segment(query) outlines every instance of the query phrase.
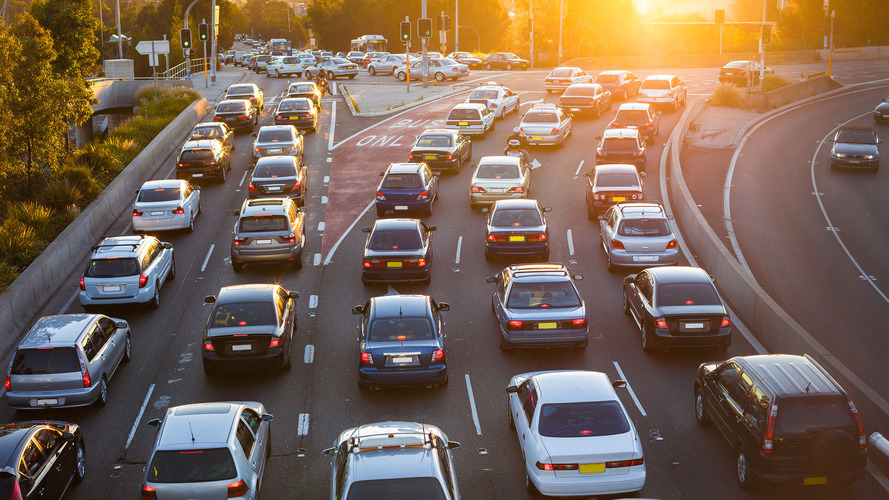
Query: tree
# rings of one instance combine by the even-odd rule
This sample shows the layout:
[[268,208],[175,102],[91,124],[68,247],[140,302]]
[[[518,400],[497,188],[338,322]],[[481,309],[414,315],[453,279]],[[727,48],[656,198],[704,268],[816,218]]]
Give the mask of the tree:
[[61,77],[70,78],[78,77],[83,78],[91,76],[99,55],[92,43],[93,37],[98,25],[98,20],[93,16],[91,0],[39,0],[31,5],[30,12],[40,25],[50,32],[57,57],[53,62],[54,72]]

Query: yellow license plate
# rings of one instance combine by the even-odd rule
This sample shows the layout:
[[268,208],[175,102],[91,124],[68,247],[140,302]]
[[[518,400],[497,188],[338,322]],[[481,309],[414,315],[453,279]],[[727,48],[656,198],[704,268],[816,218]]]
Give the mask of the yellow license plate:
[[542,139],[542,137],[532,137],[532,140],[537,141],[541,141]]
[[437,155],[424,155],[424,159],[430,160],[434,160],[437,159]]
[[292,116],[288,118],[291,120],[296,120],[300,118],[296,116]]
[[805,485],[820,485],[827,484],[827,477],[823,476],[817,477],[808,477],[804,478],[803,483]]
[[583,474],[584,473],[605,473],[605,463],[594,463],[592,464],[579,464],[579,472]]
[[457,123],[459,124],[457,125],[462,126],[467,126],[468,124],[468,122],[462,121]]
[[624,197],[614,197],[613,196],[612,201],[619,202],[624,201],[627,199]]
[[[543,323],[538,323],[538,329],[542,330],[547,329],[556,329],[558,325],[557,324],[556,322],[541,322]],[[598,464],[591,464],[594,465],[600,465]]]
[[401,268],[403,265],[403,263],[399,261],[395,262],[389,261],[391,262],[387,262],[387,267],[392,268]]
[[523,236],[510,236],[509,239],[510,242],[523,242],[525,241],[525,237]]

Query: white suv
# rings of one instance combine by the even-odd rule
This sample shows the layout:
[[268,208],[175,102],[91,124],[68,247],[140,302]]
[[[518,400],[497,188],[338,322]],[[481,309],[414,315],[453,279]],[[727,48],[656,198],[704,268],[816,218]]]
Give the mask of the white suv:
[[674,75],[651,75],[646,77],[642,84],[637,98],[638,102],[644,103],[661,104],[671,104],[674,111],[678,110],[681,105],[685,105],[687,100],[687,91],[686,84]]

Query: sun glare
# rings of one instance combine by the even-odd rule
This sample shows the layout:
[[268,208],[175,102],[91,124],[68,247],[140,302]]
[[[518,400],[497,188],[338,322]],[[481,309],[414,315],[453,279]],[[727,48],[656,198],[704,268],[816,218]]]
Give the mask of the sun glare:
[[644,15],[648,13],[648,0],[635,0],[635,6],[637,11],[640,15]]

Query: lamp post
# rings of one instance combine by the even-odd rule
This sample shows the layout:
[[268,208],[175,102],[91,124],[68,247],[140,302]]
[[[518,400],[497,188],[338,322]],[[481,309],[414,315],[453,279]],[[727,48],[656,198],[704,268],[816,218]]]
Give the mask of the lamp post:
[[120,0],[117,0],[116,5],[116,17],[118,36],[118,58],[121,59],[123,58],[122,49],[122,39],[120,21]]
[[529,3],[530,31],[530,60],[531,68],[534,69],[534,25],[533,4],[533,0],[530,0]]
[[561,65],[563,55],[562,50],[563,13],[564,7],[564,0],[560,0],[559,33],[558,59],[558,64]]

